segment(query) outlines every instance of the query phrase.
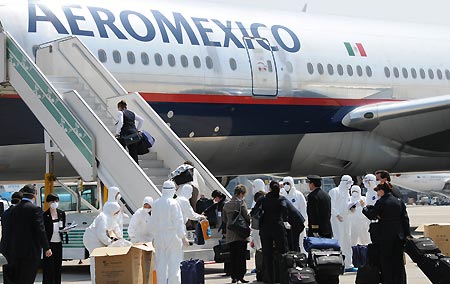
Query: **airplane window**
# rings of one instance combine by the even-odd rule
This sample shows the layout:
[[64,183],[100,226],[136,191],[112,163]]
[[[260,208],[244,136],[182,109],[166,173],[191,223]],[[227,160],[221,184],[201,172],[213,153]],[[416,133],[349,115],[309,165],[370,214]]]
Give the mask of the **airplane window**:
[[411,68],[411,74],[412,78],[416,79],[417,77],[417,73],[415,68]]
[[423,68],[420,68],[419,73],[420,71],[420,77],[423,79],[425,79],[425,72]]
[[394,76],[397,78],[399,78],[399,71],[397,67],[394,67],[393,70]]
[[268,70],[269,72],[273,72],[272,62],[269,60],[267,62]]
[[143,65],[148,65],[149,63],[149,58],[147,53],[143,52],[141,54],[141,60]]
[[314,72],[314,68],[312,64],[310,63],[308,63],[307,66],[308,73],[312,75]]
[[168,57],[168,62],[169,66],[174,67],[176,65],[175,58],[173,54],[169,54]]
[[347,72],[349,76],[353,76],[353,69],[351,65],[347,65]]
[[207,56],[205,59],[207,68],[210,69],[214,68],[213,67],[213,62],[210,56]]
[[161,66],[163,63],[161,54],[157,53],[154,55],[154,59],[157,66]]
[[341,64],[338,64],[337,67],[337,71],[340,76],[344,75],[343,74],[343,68]]
[[443,76],[442,75],[442,71],[439,69],[437,69],[437,76],[439,80],[442,80]]
[[361,66],[358,65],[356,68],[357,75],[361,77],[363,74],[363,72]]
[[450,81],[450,72],[447,68],[445,71],[445,75],[448,81],[449,79]]
[[186,68],[187,66],[188,68],[188,60],[187,56],[183,55],[180,57],[181,63],[181,65]]
[[194,56],[193,59],[194,65],[196,68],[200,68],[201,66],[201,62],[199,57],[198,56]]
[[318,63],[317,66],[318,73],[321,75],[324,73],[324,69],[322,64],[320,63]]
[[432,69],[428,69],[428,74],[430,79],[434,79],[434,73]]
[[129,64],[135,64],[135,56],[133,52],[129,51],[128,53],[127,51],[127,57]]
[[402,68],[402,73],[404,78],[408,78],[408,70],[406,68]]
[[334,74],[334,70],[332,65],[330,63],[329,65],[328,63],[327,68],[329,75],[333,75]]
[[98,52],[98,57],[100,61],[100,62],[105,63],[107,60],[107,56],[105,50],[101,49],[99,49]]
[[371,70],[370,66],[366,66],[366,72],[368,77],[372,77],[372,68]]
[[115,50],[113,52],[113,59],[115,63],[120,63],[121,61],[121,56],[119,51]]
[[390,69],[387,67],[384,68],[385,76],[388,78],[390,78]]
[[235,59],[234,58],[230,58],[229,61],[230,67],[232,70],[236,70],[237,68],[237,64]]
[[288,61],[287,63],[286,61],[286,66],[288,73],[292,73],[293,72],[293,68],[292,63]]

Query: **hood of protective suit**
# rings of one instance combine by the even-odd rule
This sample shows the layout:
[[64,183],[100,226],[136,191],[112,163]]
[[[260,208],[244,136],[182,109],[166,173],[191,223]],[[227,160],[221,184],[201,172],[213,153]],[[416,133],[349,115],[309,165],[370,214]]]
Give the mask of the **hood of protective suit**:
[[349,190],[353,184],[354,183],[352,177],[348,175],[343,175],[340,182],[339,187],[340,190]]
[[169,180],[168,180],[163,183],[162,194],[162,196],[167,196],[172,197],[174,195],[176,187],[174,182]]
[[[296,190],[293,178],[289,176],[283,178],[283,183],[288,182],[290,183],[290,191],[295,190]],[[284,186],[283,187],[284,189]]]
[[106,202],[104,206],[103,207],[103,213],[108,217],[112,217],[118,210],[119,212],[121,208],[120,206],[117,202]]
[[361,198],[361,188],[359,186],[355,185],[354,184],[351,188],[351,201],[359,201]]
[[259,179],[255,179],[253,182],[253,186],[252,191],[253,196],[258,192],[262,191],[265,192],[265,184],[263,180]]
[[368,175],[364,176],[363,181],[364,186],[368,189],[373,189],[377,186],[376,177],[375,175],[371,174],[366,174]]
[[[120,198],[120,189],[117,187],[113,187],[115,186],[108,188],[108,202],[117,202]],[[119,192],[119,196],[118,194]]]
[[180,191],[178,195],[181,196],[186,197],[184,198],[190,199],[192,197],[193,187],[191,185],[187,184],[185,184]]
[[153,203],[154,201],[152,197],[146,196],[143,201],[143,204],[141,205],[145,206],[143,205],[148,204],[152,207],[153,207]]

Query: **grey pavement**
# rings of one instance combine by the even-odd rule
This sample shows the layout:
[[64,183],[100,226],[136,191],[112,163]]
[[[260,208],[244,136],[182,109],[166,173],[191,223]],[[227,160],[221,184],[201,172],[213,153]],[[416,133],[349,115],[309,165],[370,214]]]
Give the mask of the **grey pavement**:
[[[450,223],[450,206],[443,206],[439,207],[435,206],[415,206],[407,208],[410,218],[411,226],[416,227],[424,223]],[[90,279],[88,262],[86,261],[80,266],[77,261],[70,262],[64,263],[62,278],[63,283],[80,284],[86,284],[91,282]],[[223,277],[223,264],[205,264],[205,279],[207,284],[231,283],[231,279],[227,277]],[[418,267],[407,257],[406,260],[407,261],[406,266],[408,282],[410,284],[429,284],[431,283]],[[249,272],[254,268],[254,259],[250,259],[247,263],[248,274],[244,278],[254,283],[261,283],[256,281],[256,275]],[[346,273],[340,277],[340,284],[351,284],[355,283],[356,273]],[[35,283],[42,283],[42,274],[39,272]],[[0,275],[0,282],[4,278]]]

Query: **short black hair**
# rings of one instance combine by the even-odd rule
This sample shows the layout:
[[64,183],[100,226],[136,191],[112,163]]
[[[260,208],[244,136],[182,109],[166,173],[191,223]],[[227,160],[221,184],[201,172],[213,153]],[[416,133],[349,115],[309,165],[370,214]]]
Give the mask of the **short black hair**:
[[182,164],[193,166],[195,165],[191,162],[192,161],[187,160]]
[[59,196],[55,193],[51,193],[47,195],[46,198],[46,202],[47,202],[59,201]]
[[11,202],[12,204],[16,204],[20,202],[22,200],[23,196],[22,192],[14,192],[11,197]]
[[219,197],[223,198],[224,194],[218,190],[214,190],[211,195],[213,199],[214,198]]
[[380,175],[381,180],[382,179],[385,179],[390,182],[391,180],[389,172],[386,170],[379,170],[375,172],[375,175]]
[[269,185],[269,187],[273,193],[274,192],[275,194],[279,194],[280,190],[279,183],[276,181],[271,181]]
[[311,183],[315,185],[313,186],[320,187],[322,184],[321,180],[310,180],[310,184]]
[[125,100],[120,100],[122,101],[119,101],[117,106],[121,108],[122,108],[126,109],[127,107],[127,102],[126,104]]

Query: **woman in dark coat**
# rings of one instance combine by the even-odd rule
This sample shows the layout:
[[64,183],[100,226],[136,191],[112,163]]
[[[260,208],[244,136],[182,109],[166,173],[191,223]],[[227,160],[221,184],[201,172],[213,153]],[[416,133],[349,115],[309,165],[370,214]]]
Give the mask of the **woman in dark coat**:
[[43,284],[60,284],[61,282],[62,251],[62,246],[63,234],[59,231],[64,228],[66,224],[66,215],[64,211],[57,209],[59,204],[59,199],[58,195],[54,193],[51,193],[45,198],[50,208],[44,212],[44,224],[48,241],[52,252],[52,256],[43,258]]

